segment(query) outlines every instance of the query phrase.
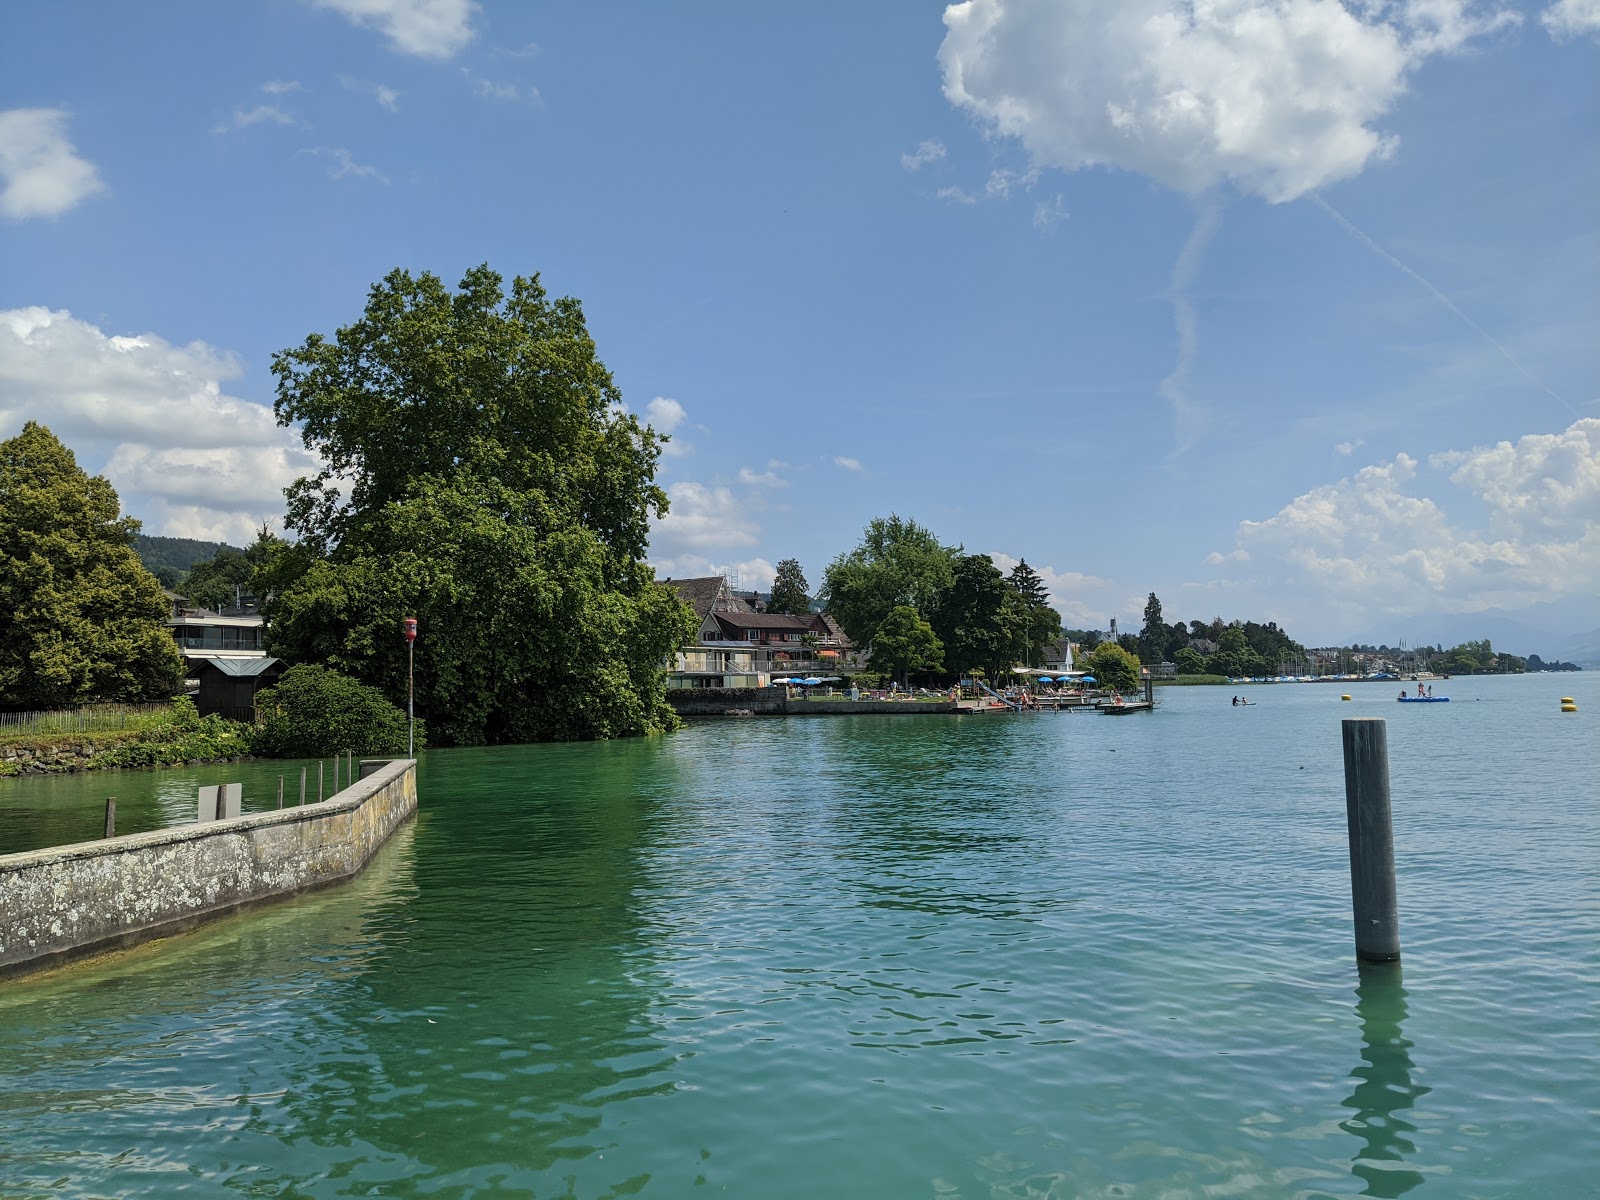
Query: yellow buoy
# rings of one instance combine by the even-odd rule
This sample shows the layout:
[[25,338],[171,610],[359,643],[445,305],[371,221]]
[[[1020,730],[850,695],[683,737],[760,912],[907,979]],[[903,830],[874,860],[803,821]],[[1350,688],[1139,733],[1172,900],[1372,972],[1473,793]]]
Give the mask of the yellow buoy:
[[1576,703],[1575,698],[1570,696],[1560,697],[1560,703],[1564,705],[1575,705]]
[[1341,701],[1351,701],[1353,697],[1349,694],[1342,694],[1341,697]]
[[1561,704],[1561,711],[1574,713],[1578,711],[1576,703],[1572,704]]

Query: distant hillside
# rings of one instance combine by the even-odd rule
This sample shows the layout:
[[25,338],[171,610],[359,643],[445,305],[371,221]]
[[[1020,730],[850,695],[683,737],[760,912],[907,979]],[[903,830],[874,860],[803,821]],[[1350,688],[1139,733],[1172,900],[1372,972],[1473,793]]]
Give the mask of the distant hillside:
[[226,548],[242,551],[225,543],[182,538],[141,535],[136,535],[134,547],[144,566],[170,588],[196,564],[214,557],[219,550]]

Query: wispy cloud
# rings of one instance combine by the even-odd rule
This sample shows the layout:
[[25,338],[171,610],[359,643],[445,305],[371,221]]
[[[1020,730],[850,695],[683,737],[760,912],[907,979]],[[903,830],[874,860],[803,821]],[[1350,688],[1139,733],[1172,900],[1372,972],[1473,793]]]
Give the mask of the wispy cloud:
[[281,95],[305,90],[303,86],[299,81],[291,80],[284,81],[274,80],[262,84],[260,91],[270,95]]
[[267,123],[288,127],[294,127],[300,124],[297,118],[274,105],[264,104],[248,109],[234,108],[231,118],[215,127],[214,132],[220,135],[238,131],[258,124]]
[[370,96],[383,108],[391,112],[397,112],[399,108],[399,92],[382,84],[341,74],[338,78],[341,85],[349,91]]
[[742,485],[772,488],[782,488],[791,486],[790,481],[782,478],[770,469],[763,472],[758,472],[749,467],[741,467],[736,480]]
[[1036,229],[1046,230],[1069,217],[1063,198],[1058,193],[1048,204],[1040,202],[1035,205],[1033,223]]
[[1205,412],[1192,402],[1188,394],[1188,379],[1198,351],[1198,319],[1194,306],[1187,293],[1202,263],[1204,254],[1220,223],[1221,215],[1220,205],[1213,200],[1204,206],[1174,265],[1169,290],[1166,297],[1173,306],[1178,343],[1177,360],[1172,370],[1159,386],[1159,393],[1173,409],[1176,431],[1175,454],[1181,454],[1190,449],[1201,433],[1205,420]]
[[854,472],[860,472],[864,471],[864,467],[860,461],[852,457],[842,456],[835,456],[832,460],[835,466],[841,469]]
[[900,159],[902,167],[909,172],[915,172],[926,166],[944,159],[947,153],[946,148],[942,142],[936,139],[928,139],[921,142],[915,150],[909,153],[902,153]]
[[1334,448],[1337,454],[1344,456],[1349,456],[1357,449],[1364,445],[1364,439],[1356,439],[1351,441],[1347,441],[1336,444]]
[[976,197],[957,186],[947,186],[939,188],[935,194],[937,198],[949,202],[964,205],[976,205]]
[[540,94],[537,88],[530,85],[522,85],[512,82],[498,82],[478,75],[469,68],[463,68],[463,74],[471,85],[474,94],[481,98],[502,102],[516,102],[525,100],[537,103],[540,99]]
[[59,109],[14,109],[0,113],[0,214],[11,220],[57,216],[105,188],[95,165],[79,156],[65,134],[69,114]]
[[475,38],[472,20],[479,7],[473,0],[312,0],[317,6],[338,12],[353,24],[375,29],[387,38],[392,48],[402,53],[429,58],[451,58]]
[[315,147],[306,149],[303,153],[330,160],[332,164],[328,169],[329,177],[338,180],[347,178],[370,179],[386,185],[391,181],[375,167],[356,162],[347,148],[339,147]]

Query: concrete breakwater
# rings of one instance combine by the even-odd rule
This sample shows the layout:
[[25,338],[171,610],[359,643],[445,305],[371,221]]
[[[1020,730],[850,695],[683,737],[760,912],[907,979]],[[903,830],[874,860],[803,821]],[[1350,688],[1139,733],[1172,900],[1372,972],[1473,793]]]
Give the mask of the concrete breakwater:
[[76,958],[178,932],[243,907],[332,884],[357,875],[392,832],[417,809],[414,759],[368,765],[376,769],[324,802],[226,819],[0,857],[0,976],[42,969]]
[[669,702],[680,716],[763,715],[815,716],[876,714],[905,715],[953,713],[957,708],[955,700],[909,701],[789,698],[782,687],[761,688],[705,688],[669,690],[666,694]]

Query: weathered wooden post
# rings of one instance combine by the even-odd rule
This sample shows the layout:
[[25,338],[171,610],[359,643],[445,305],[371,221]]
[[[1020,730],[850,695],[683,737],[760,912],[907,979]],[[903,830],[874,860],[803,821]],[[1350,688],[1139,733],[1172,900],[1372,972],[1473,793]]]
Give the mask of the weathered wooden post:
[[105,809],[104,837],[109,839],[115,836],[116,797],[107,797]]
[[317,802],[321,803],[324,797],[324,762],[319,758],[318,767]]
[[299,805],[303,807],[306,801],[307,785],[307,768],[302,765],[300,776]]
[[1358,960],[1369,962],[1398,962],[1400,953],[1386,732],[1386,722],[1380,718],[1343,719],[1342,728],[1355,943]]
[[281,810],[283,806],[284,790],[284,777],[280,774],[277,787],[277,808]]

